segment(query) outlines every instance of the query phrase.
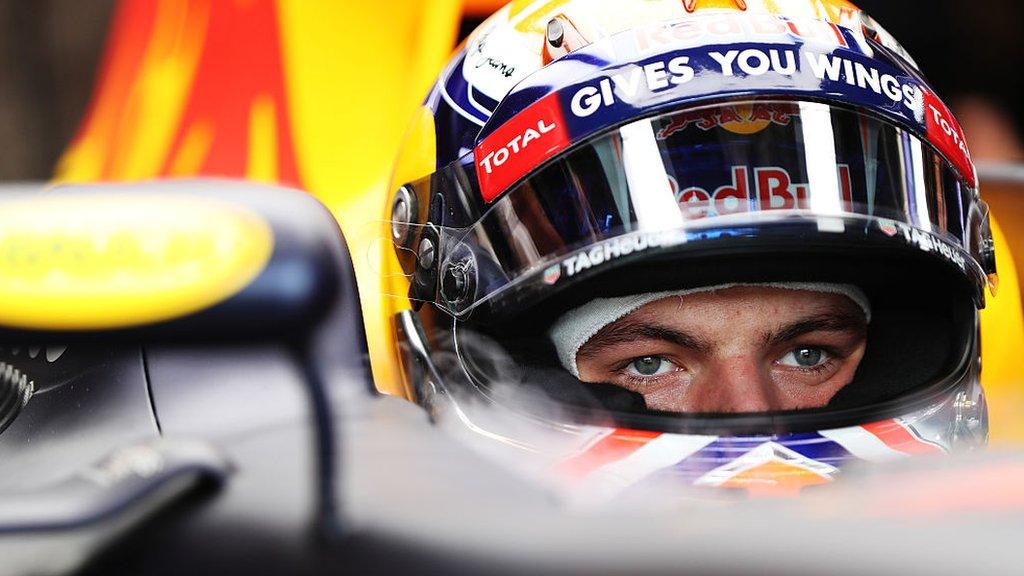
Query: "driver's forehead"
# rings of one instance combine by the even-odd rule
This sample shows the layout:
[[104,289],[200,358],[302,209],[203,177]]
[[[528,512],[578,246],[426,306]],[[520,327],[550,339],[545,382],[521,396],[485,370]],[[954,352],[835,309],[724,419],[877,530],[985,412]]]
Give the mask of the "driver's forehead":
[[662,326],[677,328],[691,334],[736,334],[740,332],[758,336],[777,327],[806,318],[840,313],[847,314],[861,314],[860,308],[847,297],[841,294],[767,287],[733,287],[727,289],[670,297],[647,304],[615,322],[611,326],[627,323],[656,323]]

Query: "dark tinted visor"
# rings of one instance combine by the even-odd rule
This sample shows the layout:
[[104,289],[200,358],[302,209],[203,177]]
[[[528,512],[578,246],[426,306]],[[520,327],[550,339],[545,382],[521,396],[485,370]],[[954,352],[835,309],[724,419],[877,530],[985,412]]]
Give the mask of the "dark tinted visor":
[[423,297],[460,316],[515,289],[525,278],[547,285],[559,284],[611,262],[651,250],[697,242],[755,224],[803,221],[818,235],[847,233],[851,226],[879,232],[940,256],[962,269],[977,285],[985,282],[979,261],[979,223],[987,221],[975,190],[968,187],[941,154],[914,134],[868,114],[815,102],[749,101],[710,106],[639,120],[612,130],[577,147],[534,173],[481,211],[473,174],[456,167],[414,187],[435,187],[445,198],[445,224],[437,229],[441,277],[454,269],[463,276],[460,291],[438,291]]

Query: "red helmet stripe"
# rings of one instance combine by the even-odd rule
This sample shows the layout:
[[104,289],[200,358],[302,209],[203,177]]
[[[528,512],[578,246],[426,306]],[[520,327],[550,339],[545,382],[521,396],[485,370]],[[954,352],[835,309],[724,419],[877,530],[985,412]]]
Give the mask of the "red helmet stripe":
[[586,448],[581,453],[566,460],[557,466],[556,471],[566,476],[576,478],[582,478],[605,465],[626,458],[653,440],[661,435],[661,433],[648,431],[625,429],[615,429]]
[[924,440],[897,419],[891,419],[861,426],[866,430],[878,438],[888,446],[903,453],[915,455],[930,454],[941,454],[945,452],[942,448],[937,445]]

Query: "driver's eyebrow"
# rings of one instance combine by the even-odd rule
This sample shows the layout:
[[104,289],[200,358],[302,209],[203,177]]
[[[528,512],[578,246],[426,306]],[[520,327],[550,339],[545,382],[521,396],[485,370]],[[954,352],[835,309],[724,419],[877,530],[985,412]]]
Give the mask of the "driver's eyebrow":
[[663,340],[684,348],[706,353],[711,350],[712,344],[708,341],[675,329],[655,324],[632,322],[627,321],[618,325],[611,325],[602,330],[581,347],[578,355],[584,357],[592,357],[606,349],[629,342],[639,340]]
[[841,312],[833,312],[810,317],[787,324],[772,332],[765,333],[763,339],[765,344],[771,346],[787,342],[805,334],[818,331],[841,332],[851,332],[864,333],[866,329],[866,322],[864,316]]

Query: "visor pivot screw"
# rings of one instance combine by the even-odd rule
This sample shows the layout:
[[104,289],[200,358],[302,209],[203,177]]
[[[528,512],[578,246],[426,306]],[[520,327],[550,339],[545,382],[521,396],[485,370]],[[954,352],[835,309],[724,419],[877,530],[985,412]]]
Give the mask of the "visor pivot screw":
[[555,48],[560,48],[564,41],[565,34],[563,25],[557,18],[553,18],[547,23],[546,39],[551,46]]
[[425,238],[420,243],[418,251],[418,263],[421,268],[426,269],[430,269],[434,266],[436,254],[436,250],[433,242],[429,238]]
[[392,207],[391,220],[391,228],[393,240],[401,245],[405,245],[408,240],[409,230],[409,225],[413,218],[414,214],[414,202],[412,194],[407,186],[403,186],[396,192]]
[[454,303],[458,303],[464,300],[467,296],[469,284],[469,263],[465,261],[452,264],[446,267],[442,282],[442,296],[449,302]]

